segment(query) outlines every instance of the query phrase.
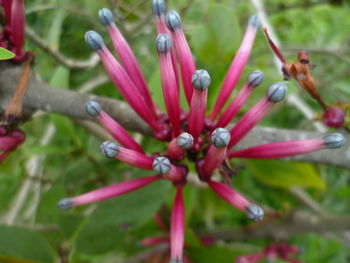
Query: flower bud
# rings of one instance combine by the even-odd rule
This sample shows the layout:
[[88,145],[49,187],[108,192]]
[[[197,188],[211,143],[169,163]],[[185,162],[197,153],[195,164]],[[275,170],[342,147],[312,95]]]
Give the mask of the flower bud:
[[71,198],[65,198],[61,200],[57,203],[57,207],[61,210],[68,210],[73,207],[73,202]]
[[327,148],[332,149],[336,149],[342,147],[345,143],[346,142],[345,138],[342,134],[338,133],[334,133],[324,136],[324,144]]
[[264,75],[262,71],[257,70],[249,74],[248,79],[248,84],[249,86],[254,88],[258,86],[262,83],[264,79]]
[[102,154],[106,157],[111,158],[116,157],[119,153],[120,152],[119,147],[115,142],[109,141],[104,141],[100,146],[100,150]]
[[193,136],[189,133],[185,132],[183,132],[176,138],[176,142],[177,146],[183,149],[190,149],[192,146],[194,142],[194,140]]
[[171,44],[171,39],[169,35],[165,34],[159,34],[156,39],[156,48],[158,53],[168,53],[170,51],[172,43]]
[[211,82],[211,80],[210,76],[206,70],[196,70],[194,74],[192,76],[192,86],[198,90],[202,91],[208,88]]
[[103,8],[99,10],[98,15],[101,22],[104,26],[109,26],[114,23],[114,16],[111,10],[107,8]]
[[90,48],[95,51],[101,50],[104,46],[104,42],[101,36],[95,31],[87,31],[85,35],[85,41]]
[[156,157],[153,162],[153,163],[152,167],[154,171],[160,174],[165,174],[169,172],[171,168],[171,165],[169,159],[165,157]]
[[164,0],[153,0],[152,3],[152,10],[154,15],[160,16],[164,15],[166,7]]
[[218,128],[214,130],[214,131],[211,135],[211,139],[214,146],[218,148],[226,147],[229,143],[231,138],[229,131],[223,128]]
[[86,111],[90,116],[95,117],[99,115],[102,109],[101,105],[98,102],[94,101],[89,101],[85,103],[85,107]]
[[262,220],[264,216],[264,212],[261,207],[255,204],[251,204],[246,207],[247,216],[248,218],[256,222]]
[[169,30],[173,32],[181,28],[181,19],[178,13],[177,12],[172,10],[173,11],[168,11],[166,14],[166,23]]
[[281,101],[285,96],[287,91],[287,87],[284,83],[280,82],[278,82],[273,84],[269,87],[266,97],[267,95],[268,100],[275,103]]
[[251,26],[255,28],[259,27],[260,23],[260,21],[257,15],[252,15],[249,19],[248,24]]

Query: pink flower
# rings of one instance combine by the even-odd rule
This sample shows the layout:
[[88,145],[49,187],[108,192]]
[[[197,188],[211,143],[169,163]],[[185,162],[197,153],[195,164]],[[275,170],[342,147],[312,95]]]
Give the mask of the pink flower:
[[[239,157],[246,158],[278,158],[306,153],[326,148],[336,149],[344,144],[344,137],[340,134],[332,134],[322,138],[298,141],[276,142],[237,151],[233,147],[239,143],[253,127],[258,124],[274,105],[285,97],[287,90],[286,84],[279,82],[271,85],[267,90],[265,97],[249,110],[244,115],[230,130],[225,129],[248,99],[250,94],[263,80],[263,72],[255,71],[249,75],[246,83],[232,102],[216,122],[216,118],[229,98],[239,79],[247,62],[259,24],[256,15],[250,18],[245,36],[226,76],[216,104],[210,115],[206,114],[208,90],[211,80],[208,72],[204,70],[197,70],[188,44],[182,29],[180,16],[174,11],[165,12],[165,4],[163,0],[153,0],[152,8],[156,19],[157,31],[156,46],[161,72],[161,83],[166,109],[166,114],[156,111],[143,75],[131,50],[115,24],[112,13],[107,9],[103,9],[99,12],[100,20],[106,25],[113,42],[121,63],[108,50],[99,34],[93,31],[87,32],[85,38],[89,47],[99,55],[106,71],[125,99],[134,110],[153,130],[155,136],[158,140],[169,142],[163,153],[148,154],[119,123],[115,121],[104,111],[99,103],[91,101],[86,103],[86,111],[103,125],[119,144],[109,141],[102,143],[101,151],[104,156],[116,159],[143,170],[153,170],[156,175],[134,179],[98,189],[92,192],[61,200],[58,205],[62,210],[80,205],[97,202],[136,190],[160,179],[169,181],[176,189],[171,218],[170,236],[168,240],[170,244],[170,259],[172,263],[179,263],[188,261],[183,254],[185,239],[185,230],[183,190],[186,186],[189,169],[184,159],[194,163],[199,179],[206,183],[211,190],[230,205],[243,212],[250,220],[259,221],[265,216],[262,208],[246,198],[228,184],[222,183],[224,175],[222,164],[229,158]],[[180,67],[182,84],[189,107],[189,112],[184,114],[180,107],[177,74],[178,65]],[[240,262],[254,262],[252,257],[242,257]],[[151,244],[164,241],[164,239],[155,238],[147,242]],[[218,180],[213,174],[223,175]]]

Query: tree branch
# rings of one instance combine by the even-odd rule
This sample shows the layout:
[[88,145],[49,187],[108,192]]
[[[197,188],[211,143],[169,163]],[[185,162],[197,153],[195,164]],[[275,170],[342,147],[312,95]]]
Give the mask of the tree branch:
[[86,60],[76,60],[69,58],[66,57],[62,54],[56,50],[52,48],[39,36],[32,30],[28,27],[26,27],[26,31],[25,31],[27,38],[44,51],[53,57],[56,61],[60,63],[64,66],[70,69],[89,69],[94,67],[100,62],[99,58],[97,54],[92,54],[90,58]]
[[[23,112],[27,118],[34,112],[39,110],[49,112],[53,112],[65,115],[74,119],[83,120],[92,120],[92,118],[86,114],[84,105],[86,101],[93,99],[99,101],[108,113],[127,129],[139,132],[145,135],[152,135],[152,131],[149,126],[144,123],[126,103],[120,101],[88,94],[82,94],[69,90],[54,88],[42,81],[32,72],[28,85],[28,89],[23,102]],[[293,130],[288,130],[263,127],[257,127],[241,142],[237,145],[236,149],[242,149],[265,143],[288,140],[298,140],[302,139],[322,137],[325,133]],[[293,160],[320,163],[328,164],[345,168],[350,169],[350,135],[346,132],[342,132],[347,139],[347,143],[342,148],[334,150],[327,149],[314,153],[288,158],[286,160]],[[20,66],[14,65],[8,62],[0,62],[0,107],[3,111],[7,105],[9,100],[13,93],[22,70]]]

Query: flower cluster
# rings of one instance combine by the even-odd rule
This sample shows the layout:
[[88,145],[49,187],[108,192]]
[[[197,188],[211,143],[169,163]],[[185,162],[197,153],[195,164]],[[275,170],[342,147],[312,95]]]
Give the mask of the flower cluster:
[[24,39],[25,21],[25,9],[24,0],[2,0],[1,4],[3,8],[6,20],[6,24],[3,28],[3,32],[0,35],[0,46],[7,49],[11,50],[16,55],[12,60],[18,62],[23,60],[27,54],[24,49],[24,45],[25,37]]
[[301,252],[300,248],[286,244],[287,243],[280,243],[272,244],[266,247],[262,252],[254,254],[247,255],[243,255],[237,258],[235,262],[238,263],[255,263],[261,261],[259,260],[267,259],[269,263],[270,262],[274,262],[275,259],[278,258],[282,260],[282,261],[294,263],[301,263],[299,260],[292,258],[292,255],[296,255],[300,253],[302,253]]
[[[101,144],[100,149],[104,156],[119,160],[139,169],[155,171],[155,175],[117,183],[78,196],[62,199],[57,206],[63,210],[78,206],[97,202],[122,195],[138,189],[161,179],[170,181],[176,189],[171,217],[170,236],[170,258],[172,263],[179,263],[184,261],[183,251],[184,243],[185,214],[183,192],[189,170],[183,159],[194,162],[199,179],[206,183],[213,192],[234,207],[245,213],[250,220],[257,221],[262,220],[264,216],[262,208],[250,201],[230,186],[218,180],[214,180],[213,174],[219,174],[226,159],[237,158],[278,158],[311,152],[324,148],[338,148],[345,142],[342,134],[331,134],[323,138],[299,141],[280,142],[257,146],[237,152],[234,148],[259,121],[266,115],[273,106],[285,97],[288,87],[282,82],[273,83],[268,89],[265,96],[254,106],[231,128],[227,128],[251,94],[262,82],[264,77],[262,72],[256,71],[250,73],[244,86],[224,111],[223,109],[238,81],[248,60],[259,25],[257,16],[250,17],[243,41],[226,75],[214,109],[207,115],[207,99],[211,78],[206,70],[196,68],[195,62],[183,31],[179,14],[174,11],[166,11],[164,0],[153,0],[153,12],[155,16],[158,34],[155,45],[159,58],[162,88],[167,114],[162,113],[152,99],[147,84],[136,59],[131,49],[117,27],[113,14],[109,9],[104,8],[99,11],[99,19],[106,27],[111,38],[119,60],[115,58],[105,44],[101,36],[96,31],[88,31],[85,36],[86,44],[99,55],[106,72],[124,98],[135,112],[153,129],[154,135],[158,140],[168,142],[166,152],[149,155],[142,148],[123,127],[106,113],[98,101],[87,101],[86,106],[87,113],[95,118],[113,137],[118,142],[108,141]],[[188,113],[180,107],[179,97],[180,81],[189,107]]]

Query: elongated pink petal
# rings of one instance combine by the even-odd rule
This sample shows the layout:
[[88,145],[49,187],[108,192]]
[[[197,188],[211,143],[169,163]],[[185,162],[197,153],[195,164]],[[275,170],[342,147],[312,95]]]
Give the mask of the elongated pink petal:
[[183,186],[177,186],[176,196],[175,197],[172,211],[171,220],[170,246],[171,252],[171,259],[174,263],[179,261],[182,262],[184,245],[185,218],[185,213],[183,195]]
[[326,148],[331,149],[335,149],[341,147],[345,144],[345,139],[343,135],[339,133],[335,133],[324,136],[326,137],[316,139],[302,140],[289,141],[277,142],[266,144],[260,145],[243,150],[235,152],[231,152],[227,155],[231,158],[233,157],[246,158],[251,158],[268,159],[281,158],[313,152],[322,149]]
[[[153,13],[156,18],[157,35],[158,34],[166,34],[170,35],[171,33],[168,29],[166,25],[165,18],[165,14],[166,8],[164,0],[153,0],[152,3],[152,9]],[[171,51],[171,56],[172,64],[175,76],[177,88],[179,93],[179,75],[177,62],[176,51],[175,47],[172,42]]]
[[187,101],[190,106],[193,91],[192,84],[192,76],[195,72],[196,68],[193,57],[185,36],[181,27],[181,19],[177,12],[173,11],[168,11],[166,15],[166,21],[168,29],[172,32],[172,37],[174,41],[179,61],[182,81],[182,83]]
[[251,50],[253,45],[257,30],[259,26],[259,21],[256,15],[253,15],[249,20],[247,29],[243,39],[234,59],[226,75],[221,89],[213,110],[209,118],[212,122],[219,113],[235,87],[248,60],[250,55]]
[[108,8],[104,8],[99,11],[99,17],[102,23],[106,26],[113,43],[115,50],[118,55],[123,66],[138,90],[139,90],[145,101],[149,107],[153,112],[156,115],[154,103],[153,103],[150,92],[147,85],[146,81],[142,72],[135,56],[132,50],[114,22],[115,20],[112,12]]
[[105,142],[101,144],[100,149],[102,154],[107,157],[109,158],[113,158],[119,160],[120,160],[132,166],[142,169],[148,170],[152,170],[153,158],[145,155],[145,154],[129,149],[120,146],[113,142],[109,141],[105,141]]
[[226,157],[227,146],[230,140],[230,133],[225,129],[221,128],[217,128],[211,135],[212,146],[211,144],[204,158],[204,161],[197,164],[197,168],[199,176],[204,180],[209,179],[215,169],[219,168]]
[[134,179],[127,181],[110,185],[75,197],[69,198],[65,198],[58,202],[58,207],[62,210],[67,210],[73,207],[98,202],[115,197],[134,191],[147,185],[161,178],[158,174],[154,176],[146,177]]
[[15,47],[15,52],[18,57],[23,57],[24,53],[25,53],[23,49],[24,43],[24,38],[25,16],[25,11],[24,0],[14,0],[12,1],[11,12],[11,27],[12,41]]
[[204,127],[204,123],[207,101],[207,97],[208,93],[207,89],[211,82],[211,79],[207,71],[203,70],[198,70],[193,74],[191,82],[194,88],[193,96],[191,100],[189,116],[188,123],[188,129],[189,133],[193,136],[195,143],[196,143]]
[[159,34],[156,40],[156,45],[157,51],[159,55],[161,74],[162,87],[165,104],[168,114],[170,123],[172,124],[173,130],[173,135],[177,137],[180,133],[180,100],[177,85],[171,58],[170,54],[171,44],[171,39],[168,35],[164,34]]
[[259,71],[254,71],[248,76],[248,80],[247,82],[244,86],[239,92],[224,112],[220,117],[216,125],[216,128],[221,127],[226,127],[234,118],[247,100],[253,90],[259,85],[260,85],[263,79],[263,73]]
[[231,136],[231,140],[228,146],[228,150],[235,145],[264,117],[274,104],[282,100],[285,96],[287,89],[286,85],[283,83],[275,83],[269,87],[268,91],[266,96],[248,111],[237,123],[230,131]]
[[1,3],[3,7],[7,21],[8,24],[11,24],[11,10],[12,2],[14,1],[10,0],[2,0]]
[[18,143],[19,144],[21,143],[15,138],[7,136],[8,137],[0,137],[0,151],[7,151],[12,150],[17,147]]
[[230,187],[226,185],[221,183],[208,180],[207,182],[210,188],[220,197],[234,207],[241,211],[246,213],[248,218],[253,220],[254,221],[259,221],[263,219],[264,213],[262,209],[258,206],[254,204],[252,204],[245,198],[240,194]]
[[144,153],[143,149],[141,147],[130,135],[125,129],[123,126],[122,126],[112,118],[105,112],[103,110],[101,106],[98,102],[94,101],[88,101],[85,105],[88,114],[96,118],[105,128],[113,137],[116,140],[123,146],[130,149],[140,152],[140,153]]
[[104,44],[103,40],[99,34],[93,31],[88,31],[85,36],[85,39],[90,48],[97,52],[102,62],[107,73],[113,82],[121,93],[125,99],[129,104],[141,118],[145,120],[156,132],[161,132],[163,128],[156,122],[157,117],[154,113],[149,107],[141,95],[139,91],[135,86],[127,73],[119,63],[113,56]]
[[171,159],[176,160],[181,160],[184,158],[185,150],[187,150],[191,148],[194,142],[193,136],[186,132],[182,132],[178,137],[173,139],[169,144],[167,148],[167,154]]

